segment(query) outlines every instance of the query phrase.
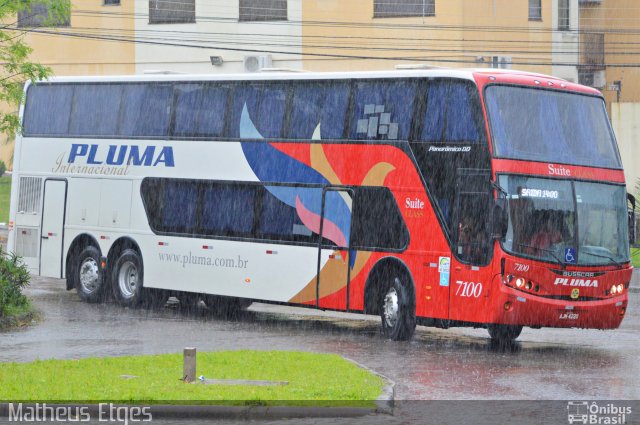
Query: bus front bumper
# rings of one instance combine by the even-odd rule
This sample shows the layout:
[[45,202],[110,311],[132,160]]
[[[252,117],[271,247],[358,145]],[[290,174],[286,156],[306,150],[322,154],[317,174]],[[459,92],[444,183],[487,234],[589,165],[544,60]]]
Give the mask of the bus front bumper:
[[571,301],[552,299],[528,294],[502,285],[498,296],[500,309],[496,313],[493,323],[539,327],[576,328],[607,329],[617,329],[624,318],[628,302],[628,295],[626,291],[622,295],[606,299],[593,301]]

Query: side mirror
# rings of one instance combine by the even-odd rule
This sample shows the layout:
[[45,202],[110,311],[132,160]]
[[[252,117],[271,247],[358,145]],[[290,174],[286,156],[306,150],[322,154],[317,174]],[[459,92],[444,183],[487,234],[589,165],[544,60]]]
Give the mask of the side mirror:
[[628,208],[628,230],[629,242],[631,246],[636,247],[638,246],[637,239],[637,224],[635,211],[636,201],[635,197],[627,192]]
[[498,198],[494,200],[494,204],[491,213],[490,221],[491,237],[494,239],[502,239],[505,237],[508,227],[508,216],[507,212],[508,206],[507,199],[503,198]]

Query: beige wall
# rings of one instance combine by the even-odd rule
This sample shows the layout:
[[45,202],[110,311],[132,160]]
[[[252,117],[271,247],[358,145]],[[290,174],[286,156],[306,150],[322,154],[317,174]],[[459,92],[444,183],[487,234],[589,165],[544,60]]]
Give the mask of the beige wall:
[[[25,36],[25,41],[35,50],[31,56],[33,60],[51,67],[56,75],[93,75],[130,74],[135,71],[135,43],[121,42],[55,35],[30,33]],[[134,0],[122,0],[120,6],[103,6],[103,0],[72,0],[73,5],[71,15],[70,28],[46,29],[62,33],[69,32],[80,35],[92,33],[100,36],[125,37],[133,37],[134,23]]]
[[[602,90],[610,107],[612,102],[640,102],[640,67],[635,66],[629,67],[616,67],[611,65],[620,65],[638,63],[640,59],[637,55],[627,54],[636,51],[634,44],[640,43],[640,9],[638,0],[605,0],[602,4],[581,5],[580,22],[581,29],[586,32],[605,33],[605,62],[608,66],[605,71],[607,86]],[[619,94],[609,86],[615,81],[622,81],[622,89]],[[623,43],[632,43],[630,48]]]
[[[34,49],[30,57],[32,61],[51,67],[54,75],[92,75],[131,74],[135,72],[135,44],[131,43],[63,36],[64,32],[82,35],[91,33],[103,36],[118,36],[133,37],[134,23],[134,0],[122,0],[120,6],[104,6],[102,0],[72,0],[73,5],[71,14],[70,27],[50,28],[42,28],[42,30],[56,32],[56,35],[29,32],[24,37],[25,42]],[[13,153],[13,140],[2,134],[0,138],[0,158],[10,167]],[[0,106],[5,111],[9,106]]]
[[627,190],[632,193],[635,193],[635,187],[636,183],[640,177],[640,103],[611,103],[611,118],[613,127],[617,137],[625,174],[625,178],[627,183]]
[[[315,71],[392,69],[396,64],[419,63],[445,67],[488,67],[492,56],[510,56],[513,62],[522,62],[511,67],[550,74],[551,66],[534,64],[538,62],[550,63],[552,58],[551,37],[550,32],[534,30],[551,27],[552,18],[551,2],[543,1],[542,21],[528,21],[528,2],[508,0],[456,0],[436,1],[436,17],[373,18],[373,0],[303,0],[303,21],[308,24],[303,26],[303,53],[308,54],[332,54],[369,57],[392,57],[397,59],[392,60],[370,59],[341,59],[304,56],[304,68]],[[334,25],[311,25],[312,21],[321,22],[334,22]],[[498,31],[496,27],[512,27],[513,31]],[[401,57],[417,59],[417,63]]]

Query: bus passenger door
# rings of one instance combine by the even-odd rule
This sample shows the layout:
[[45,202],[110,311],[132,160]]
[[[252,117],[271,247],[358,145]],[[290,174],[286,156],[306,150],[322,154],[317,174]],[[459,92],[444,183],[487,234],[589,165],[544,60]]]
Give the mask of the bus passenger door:
[[456,184],[456,193],[453,218],[454,254],[451,266],[450,297],[450,305],[449,316],[451,320],[470,321],[477,321],[486,310],[488,305],[490,285],[492,278],[490,265],[492,241],[488,224],[492,197],[491,197],[490,174],[488,170],[476,169],[458,169]]
[[350,189],[340,188],[326,188],[323,192],[322,198],[321,219],[318,258],[318,270],[316,288],[316,306],[320,308],[349,310],[349,289],[351,253],[350,254],[351,238],[351,228],[354,192]]
[[46,180],[44,184],[44,198],[42,216],[39,273],[42,276],[61,278],[62,268],[63,244],[64,226],[66,207],[66,202],[67,182],[63,180]]

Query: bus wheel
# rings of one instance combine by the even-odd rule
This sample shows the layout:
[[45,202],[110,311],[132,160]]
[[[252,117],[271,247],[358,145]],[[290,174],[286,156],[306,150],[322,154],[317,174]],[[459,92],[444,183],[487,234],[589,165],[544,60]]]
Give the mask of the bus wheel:
[[395,277],[392,285],[390,285],[382,299],[382,304],[380,309],[382,322],[382,328],[384,335],[392,340],[399,341],[411,340],[416,326],[415,307],[415,303],[413,295],[397,276]]
[[88,245],[78,256],[74,258],[71,273],[74,280],[74,285],[80,298],[85,302],[94,303],[102,302],[104,299],[106,285],[104,277],[99,265],[100,263],[100,253],[97,248]]
[[112,288],[115,299],[119,305],[130,307],[134,307],[140,305],[144,300],[143,287],[143,271],[142,262],[139,254],[134,249],[127,249],[120,254],[112,268]]
[[520,334],[522,332],[523,326],[511,325],[506,325],[490,324],[487,329],[492,340],[497,342],[504,343],[510,343],[514,341]]

